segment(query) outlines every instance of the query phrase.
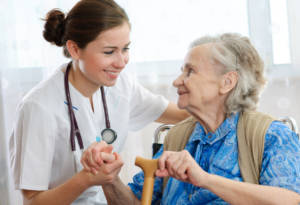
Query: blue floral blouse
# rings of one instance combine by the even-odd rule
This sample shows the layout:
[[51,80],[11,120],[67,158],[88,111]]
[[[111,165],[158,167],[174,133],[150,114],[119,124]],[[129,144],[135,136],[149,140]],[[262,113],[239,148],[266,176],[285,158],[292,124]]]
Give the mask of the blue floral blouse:
[[[237,124],[239,117],[239,113],[226,119],[214,133],[206,133],[200,123],[197,123],[195,128],[185,148],[191,154],[202,169],[209,173],[219,175],[237,181],[243,181],[241,175],[238,160]],[[265,137],[265,141],[262,167],[260,175],[260,184],[281,187],[300,193],[300,141],[297,135],[285,125],[277,120],[271,123]],[[173,178],[170,178],[162,194],[162,189],[163,179],[158,177],[155,179],[152,204],[166,204],[171,205],[178,204],[183,205],[187,204],[191,205],[196,204],[228,204],[213,193],[206,189],[200,188],[187,183],[182,182]],[[141,200],[144,178],[143,171],[133,177],[133,183],[128,184],[135,195]],[[159,158],[163,151],[162,147],[154,158]]]

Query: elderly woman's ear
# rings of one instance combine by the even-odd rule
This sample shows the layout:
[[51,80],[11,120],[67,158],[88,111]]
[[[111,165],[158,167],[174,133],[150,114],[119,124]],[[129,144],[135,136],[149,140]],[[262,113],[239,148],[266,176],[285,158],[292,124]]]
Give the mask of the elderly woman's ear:
[[232,71],[228,72],[222,75],[222,77],[220,87],[220,93],[224,95],[229,93],[236,85],[238,80],[238,73],[235,71]]

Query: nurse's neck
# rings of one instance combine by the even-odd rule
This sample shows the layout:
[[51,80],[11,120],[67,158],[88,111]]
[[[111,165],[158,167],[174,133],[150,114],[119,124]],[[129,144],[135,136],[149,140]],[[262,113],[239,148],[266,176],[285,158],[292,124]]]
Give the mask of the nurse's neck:
[[86,77],[79,68],[73,67],[73,65],[72,64],[72,68],[69,73],[69,82],[84,96],[90,99],[91,105],[93,109],[92,98],[93,94],[100,88],[100,85],[95,83],[91,81],[87,78]]

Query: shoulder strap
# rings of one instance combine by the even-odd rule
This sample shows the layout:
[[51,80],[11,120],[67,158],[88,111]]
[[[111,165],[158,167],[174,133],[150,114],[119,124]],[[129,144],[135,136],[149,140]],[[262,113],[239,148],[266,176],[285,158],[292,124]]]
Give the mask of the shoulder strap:
[[164,150],[167,151],[179,151],[184,149],[187,142],[191,134],[194,129],[196,123],[196,119],[194,117],[190,117],[185,120],[180,122],[170,129],[166,136],[164,140]]
[[[180,151],[184,149],[190,136],[195,128],[196,120],[194,117],[190,117],[185,120],[180,122],[170,129],[165,137],[164,142],[164,151]],[[169,179],[169,177],[165,177],[163,183],[163,189],[164,189]]]
[[269,115],[258,112],[250,111],[241,113],[238,123],[237,133],[238,141],[238,148],[239,164],[242,177],[244,181],[250,183],[259,184],[259,179],[264,149],[264,145],[265,135],[270,125],[275,119]]
[[[258,112],[250,111],[252,112],[245,112],[241,113],[238,123],[237,132],[238,142],[239,164],[242,177],[245,182],[254,183],[258,184],[264,148],[264,140],[266,132],[270,125],[275,119],[268,115]],[[195,117],[191,117],[174,126],[168,133],[165,138],[164,143],[164,151],[180,151],[184,149],[187,142],[195,127],[196,121]],[[165,177],[163,183],[163,187],[164,189],[168,181],[169,177]]]

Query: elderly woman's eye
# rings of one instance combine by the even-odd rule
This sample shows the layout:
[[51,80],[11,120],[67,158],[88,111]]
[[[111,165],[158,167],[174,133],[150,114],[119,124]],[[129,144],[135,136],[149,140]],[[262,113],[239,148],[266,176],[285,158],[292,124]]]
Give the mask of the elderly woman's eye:
[[193,69],[188,69],[187,74],[187,76],[191,76],[189,75],[193,73]]

